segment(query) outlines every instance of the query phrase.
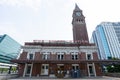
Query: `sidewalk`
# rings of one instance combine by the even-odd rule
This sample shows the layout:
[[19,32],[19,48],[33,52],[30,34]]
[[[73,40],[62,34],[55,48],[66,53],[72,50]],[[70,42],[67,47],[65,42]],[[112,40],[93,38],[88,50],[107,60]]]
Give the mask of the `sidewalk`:
[[[15,75],[5,74],[0,74],[0,80],[74,80],[74,79],[77,80],[120,80],[120,78],[112,77],[104,76],[90,77],[74,78],[63,78],[65,79],[59,78],[61,79],[56,78],[52,78],[44,76],[40,77],[23,77],[13,78],[9,78],[14,76]],[[4,78],[5,79],[3,79],[3,78]]]
[[74,80],[72,79],[79,80],[120,80],[120,78],[112,77],[103,76],[99,77],[89,77],[75,78],[71,78],[67,79],[67,78],[64,79],[60,78],[62,79],[55,78],[51,78],[51,79],[49,78],[45,79],[47,78],[37,77],[26,77],[24,78],[22,77],[14,79],[7,79],[10,80]]
[[4,73],[0,74],[0,80],[7,80],[11,78],[14,78],[18,75],[14,74],[13,74]]
[[0,80],[2,80],[4,78],[5,79],[7,75],[8,74],[0,74]]

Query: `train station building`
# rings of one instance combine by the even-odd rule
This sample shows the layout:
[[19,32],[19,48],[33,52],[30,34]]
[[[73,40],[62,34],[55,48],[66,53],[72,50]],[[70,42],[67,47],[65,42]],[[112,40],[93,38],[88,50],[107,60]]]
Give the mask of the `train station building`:
[[73,40],[68,41],[62,40],[33,40],[33,42],[25,42],[25,44],[26,45],[22,46],[22,53],[21,53],[19,58],[11,61],[18,63],[18,69],[19,75],[24,77],[27,76],[31,77],[32,76],[43,76],[41,75],[52,77],[64,78],[71,77],[76,78],[84,76],[100,76],[102,75],[102,71],[101,66],[99,63],[99,57],[97,53],[97,48],[94,43],[89,43],[88,33],[87,32],[85,18],[83,14],[81,9],[79,8],[77,4],[76,3],[75,8],[73,11],[72,18],[73,16],[72,22],[73,36]]

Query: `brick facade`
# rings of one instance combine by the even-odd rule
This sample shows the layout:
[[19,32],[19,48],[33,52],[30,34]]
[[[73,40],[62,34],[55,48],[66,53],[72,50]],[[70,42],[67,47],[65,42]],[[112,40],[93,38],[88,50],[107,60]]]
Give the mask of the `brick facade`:
[[22,52],[19,59],[23,60],[24,58],[26,61],[27,57],[27,53],[29,52]]
[[18,70],[19,76],[23,76],[25,65],[26,64],[19,64],[18,66]]
[[[44,55],[39,52],[35,52],[34,60],[39,62],[30,62],[27,64],[33,64],[31,74],[31,76],[39,76],[43,74],[41,74],[42,70],[41,72],[42,66],[42,64],[47,64],[49,65],[48,70],[48,76],[51,74],[55,74],[56,77],[58,75],[58,71],[59,69],[58,65],[61,65],[62,64],[63,68],[62,70],[66,72],[69,71],[69,75],[71,74],[70,71],[71,71],[73,67],[72,65],[74,65],[75,63],[75,65],[78,64],[78,66],[80,70],[80,76],[87,76],[89,75],[88,71],[89,73],[87,65],[89,63],[83,62],[78,63],[80,62],[78,61],[85,60],[86,60],[86,53],[84,52],[78,53],[78,59],[76,64],[76,62],[76,60],[72,60],[72,56],[71,58],[72,54],[64,54],[64,60],[63,58],[64,62],[63,63],[61,62],[62,60],[58,61],[60,60],[57,60],[57,54],[54,54],[50,53],[50,57],[49,60],[45,60],[49,62],[46,62],[48,63],[42,63],[39,61],[43,60],[42,57]],[[95,65],[96,76],[100,76],[102,75],[101,70],[101,68],[99,64],[95,63],[94,65]],[[21,63],[23,64],[19,64],[19,75],[22,76],[23,76],[25,68],[25,64],[27,63]],[[20,60],[23,59],[27,59],[27,52],[23,52],[20,56],[19,60],[20,58]],[[98,57],[96,52],[94,52],[92,53],[93,57],[93,60],[98,60]],[[50,60],[54,60],[54,62],[52,63],[48,61],[50,61]],[[56,61],[59,63],[54,63]],[[69,62],[66,62],[66,60],[69,61]],[[73,62],[71,63],[70,63],[71,61]],[[90,64],[92,63],[91,61]],[[23,56],[24,54],[24,58]],[[26,74],[26,71],[25,72]]]

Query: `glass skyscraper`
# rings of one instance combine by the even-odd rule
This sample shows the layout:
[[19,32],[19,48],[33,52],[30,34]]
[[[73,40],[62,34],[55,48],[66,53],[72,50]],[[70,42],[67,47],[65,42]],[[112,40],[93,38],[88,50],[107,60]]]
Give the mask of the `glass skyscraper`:
[[[13,59],[17,58],[18,54],[19,56],[21,45],[20,44],[9,36],[5,34],[4,35],[0,35],[0,63],[4,63],[8,64],[11,63],[10,60]],[[0,64],[0,66],[1,66],[1,65]]]
[[120,50],[119,52],[120,48],[120,22],[102,22],[101,24],[97,25],[96,29],[95,30],[92,35],[92,39],[95,44],[96,42],[96,44],[98,47],[99,57],[102,59],[116,58],[120,58]]

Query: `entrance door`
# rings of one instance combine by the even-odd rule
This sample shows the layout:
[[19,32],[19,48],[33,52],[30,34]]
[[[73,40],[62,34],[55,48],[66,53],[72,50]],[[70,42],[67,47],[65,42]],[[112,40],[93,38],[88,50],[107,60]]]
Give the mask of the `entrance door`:
[[89,76],[95,76],[94,66],[91,64],[88,65],[88,71],[89,69],[88,73],[89,71]]
[[64,65],[58,65],[57,72],[57,77],[59,78],[63,78],[65,76],[64,71]]
[[28,64],[26,67],[25,76],[31,76],[31,64]]
[[74,78],[79,78],[81,74],[80,73],[79,64],[72,64],[71,77]]
[[41,75],[48,75],[49,69],[49,65],[47,64],[42,64],[41,69]]

